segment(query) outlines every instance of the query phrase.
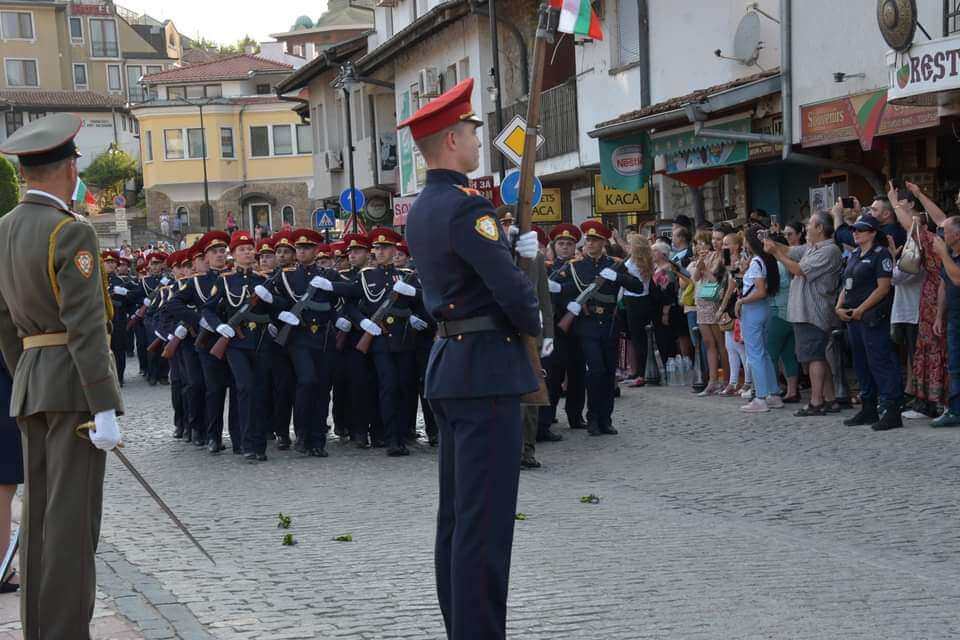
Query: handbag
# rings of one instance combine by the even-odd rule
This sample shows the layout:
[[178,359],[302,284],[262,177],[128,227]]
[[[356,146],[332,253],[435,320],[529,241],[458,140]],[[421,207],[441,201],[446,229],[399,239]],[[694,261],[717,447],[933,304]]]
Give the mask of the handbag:
[[914,217],[908,237],[901,251],[897,265],[902,272],[915,274],[920,273],[923,255],[921,245],[918,239],[919,232],[918,217]]
[[729,308],[732,295],[736,288],[736,283],[728,275],[729,282],[719,307],[720,311],[717,316],[716,323],[719,327],[724,332],[733,330],[736,320],[734,316],[730,311]]
[[720,282],[706,282],[702,283],[699,283],[696,290],[696,299],[703,300],[709,302],[717,302],[720,300],[722,293]]

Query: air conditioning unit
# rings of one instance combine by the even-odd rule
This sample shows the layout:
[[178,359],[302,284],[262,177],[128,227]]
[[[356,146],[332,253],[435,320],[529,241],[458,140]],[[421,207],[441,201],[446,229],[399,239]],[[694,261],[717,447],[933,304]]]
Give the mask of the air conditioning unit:
[[419,75],[420,96],[424,98],[431,98],[438,97],[441,93],[440,73],[437,67],[427,67],[420,70]]
[[377,0],[376,7],[397,7],[398,3],[398,0]]
[[342,152],[338,150],[328,150],[324,152],[324,165],[327,172],[342,172],[344,168],[344,164]]

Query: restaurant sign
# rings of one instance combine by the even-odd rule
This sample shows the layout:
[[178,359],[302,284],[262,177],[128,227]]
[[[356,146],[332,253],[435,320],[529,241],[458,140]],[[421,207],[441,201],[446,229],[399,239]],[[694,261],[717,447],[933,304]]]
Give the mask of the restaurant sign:
[[960,90],[960,34],[945,38],[927,41],[916,40],[907,52],[888,51],[886,58],[889,69],[889,84],[887,92],[888,100],[893,101],[916,99],[920,96],[935,98],[937,93]]
[[862,150],[871,151],[874,138],[879,135],[885,135],[935,126],[940,122],[937,107],[923,107],[888,104],[886,90],[877,90],[801,107],[801,142],[804,147],[813,147],[855,140],[859,140]]

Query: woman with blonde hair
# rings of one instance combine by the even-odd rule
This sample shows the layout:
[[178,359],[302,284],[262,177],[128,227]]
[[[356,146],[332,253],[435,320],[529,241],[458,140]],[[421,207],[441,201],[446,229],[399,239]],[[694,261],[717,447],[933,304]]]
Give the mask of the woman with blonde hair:
[[[729,383],[718,395],[728,397],[740,394],[747,399],[752,399],[752,377],[747,362],[746,348],[742,340],[738,338],[736,328],[732,327],[724,332],[724,342],[729,364]],[[723,254],[724,264],[727,270],[728,286],[736,287],[736,280],[741,271],[743,252],[743,237],[738,233],[726,234],[723,240]],[[738,386],[741,368],[744,372],[744,382],[743,386]],[[732,295],[730,303],[731,310],[737,296]]]
[[701,337],[707,353],[709,376],[708,386],[698,395],[703,396],[714,395],[724,387],[724,382],[720,377],[720,367],[727,368],[724,361],[726,357],[723,332],[717,323],[719,311],[719,304],[723,297],[726,272],[722,260],[722,251],[714,250],[713,233],[705,230],[697,233],[695,240],[695,259],[690,266],[691,277],[696,285],[695,296],[697,319]]
[[634,293],[624,289],[623,300],[628,332],[636,359],[636,377],[627,385],[631,387],[641,387],[645,385],[645,373],[648,354],[648,341],[646,331],[647,325],[659,318],[658,298],[652,293],[651,282],[654,271],[653,260],[649,242],[645,237],[637,233],[632,233],[627,239],[630,255],[624,265],[629,273],[643,282],[643,293]]

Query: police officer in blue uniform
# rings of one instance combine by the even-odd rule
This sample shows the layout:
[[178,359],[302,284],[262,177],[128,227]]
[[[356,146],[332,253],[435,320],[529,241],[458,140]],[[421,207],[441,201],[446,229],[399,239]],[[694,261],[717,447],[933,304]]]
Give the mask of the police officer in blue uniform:
[[860,386],[861,410],[843,423],[849,426],[871,425],[874,430],[881,431],[901,427],[902,377],[900,366],[890,339],[890,315],[892,304],[892,275],[894,263],[887,247],[886,238],[877,219],[868,215],[860,218],[852,227],[853,237],[857,247],[848,259],[843,276],[843,286],[836,307],[837,316],[847,324],[848,340],[853,354],[854,366]]
[[[409,128],[429,168],[426,184],[408,215],[407,239],[421,279],[425,306],[439,324],[426,375],[426,396],[434,410],[440,429],[440,494],[436,546],[436,575],[439,600],[448,638],[494,640],[505,638],[506,607],[522,439],[520,396],[538,389],[538,380],[528,360],[521,335],[536,336],[541,330],[537,300],[531,283],[513,261],[510,246],[489,201],[468,186],[467,174],[479,166],[480,143],[475,130],[481,123],[470,105],[474,79],[467,79],[399,125]],[[538,249],[535,231],[520,235],[515,249],[523,258],[535,258]]]
[[567,263],[553,278],[561,283],[561,295],[575,298],[595,281],[602,283],[590,300],[584,306],[572,300],[566,304],[566,311],[577,316],[572,328],[573,337],[579,342],[586,366],[585,378],[590,417],[587,427],[590,435],[617,434],[612,425],[612,415],[616,388],[617,342],[619,336],[616,309],[620,287],[636,293],[643,293],[643,282],[625,271],[622,264],[603,252],[613,232],[598,221],[589,219],[580,226],[586,240],[582,258]]

